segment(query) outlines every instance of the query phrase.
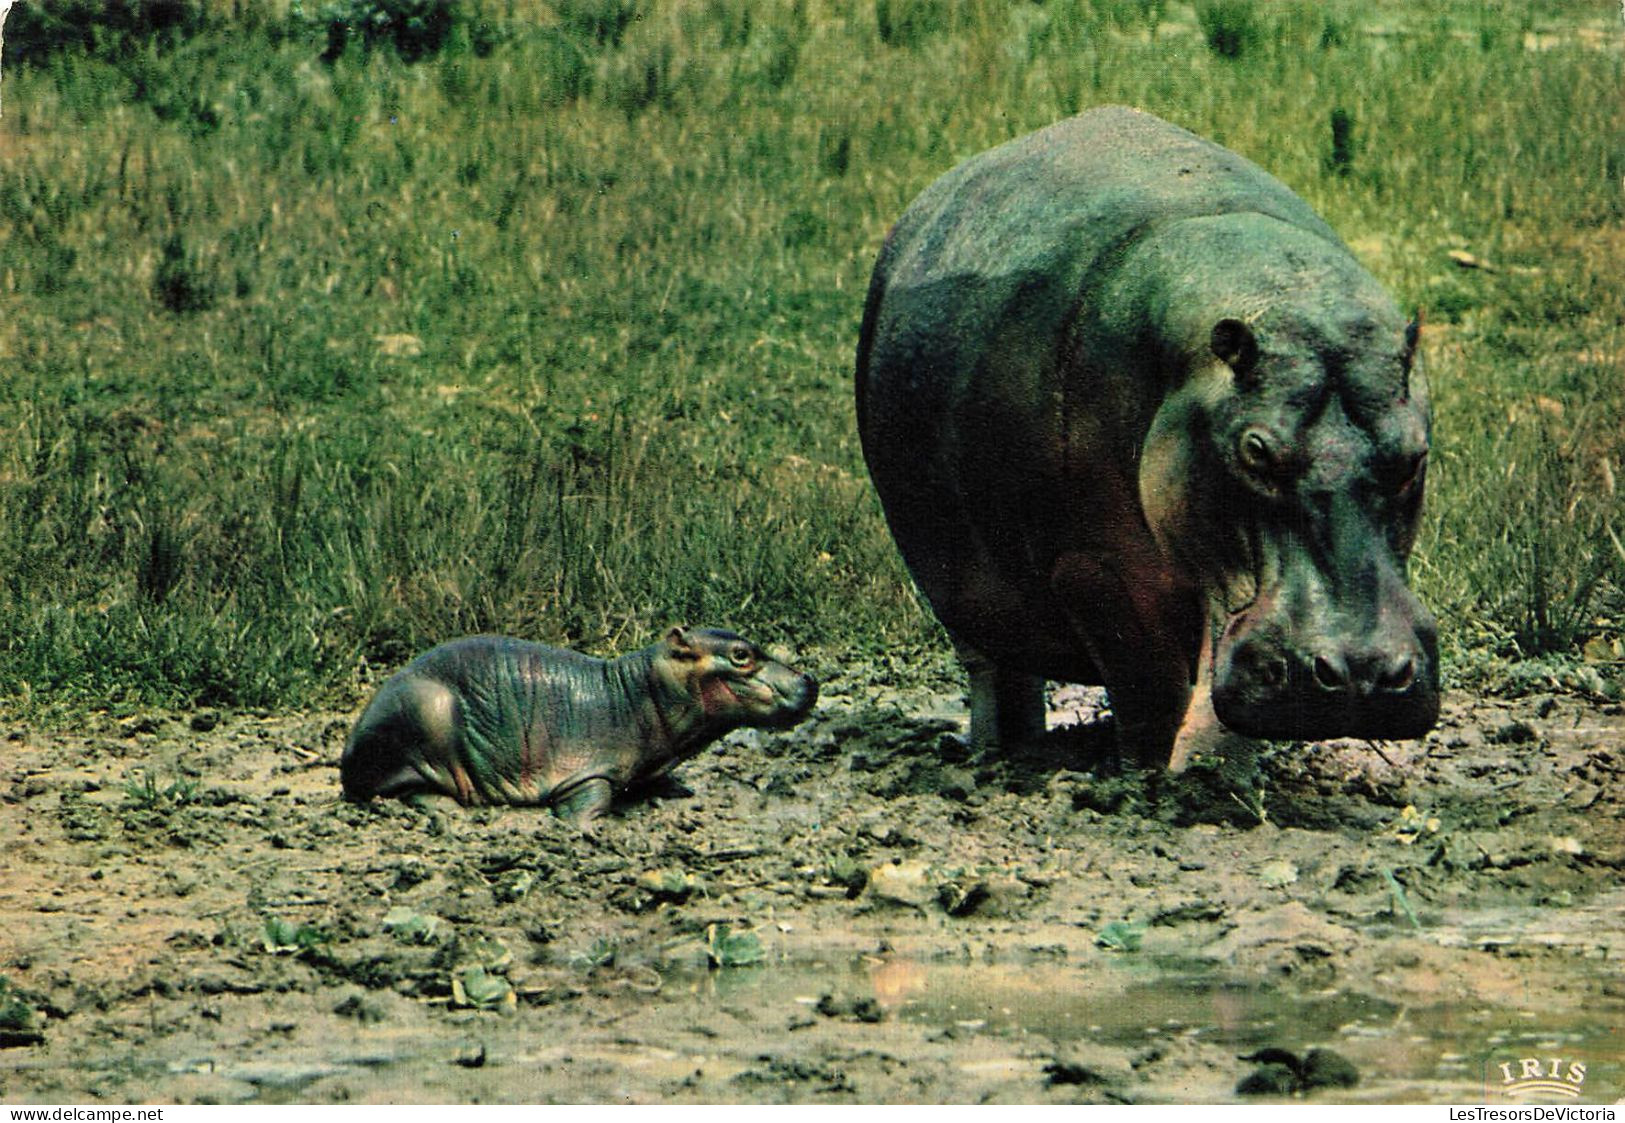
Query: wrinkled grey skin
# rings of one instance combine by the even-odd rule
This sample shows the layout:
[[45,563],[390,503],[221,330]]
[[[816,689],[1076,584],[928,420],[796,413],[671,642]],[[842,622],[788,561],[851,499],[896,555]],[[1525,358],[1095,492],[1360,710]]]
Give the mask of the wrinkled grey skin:
[[1145,113],[1117,107],[1091,111],[974,157],[922,192],[888,236],[873,275],[857,358],[857,413],[865,456],[900,551],[971,672],[972,740],[981,747],[1043,731],[1042,679],[1106,685],[1123,749],[1145,763],[1174,765],[1234,738],[1420,737],[1437,719],[1436,624],[1404,581],[1420,513],[1430,426],[1426,383],[1416,364],[1417,332],[1326,224],[1282,184],[1239,156]]
[[730,631],[674,628],[658,644],[610,661],[499,635],[465,638],[434,647],[387,680],[360,717],[340,760],[344,795],[353,800],[431,792],[450,796],[463,804],[548,804],[562,817],[588,826],[626,786],[655,778],[741,725],[785,729],[807,716],[817,697],[817,684]]

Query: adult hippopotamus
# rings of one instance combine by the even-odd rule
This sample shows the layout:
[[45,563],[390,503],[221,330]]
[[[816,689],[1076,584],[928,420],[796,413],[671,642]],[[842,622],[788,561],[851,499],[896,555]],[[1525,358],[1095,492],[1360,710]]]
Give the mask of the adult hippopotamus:
[[1084,113],[971,158],[926,188],[887,236],[869,288],[856,363],[857,416],[864,454],[900,551],[971,675],[971,741],[980,748],[1043,731],[1043,679],[1104,684],[1123,748],[1144,764],[1181,766],[1192,753],[1234,738],[1416,737],[1434,725],[1439,705],[1436,624],[1404,580],[1422,503],[1430,426],[1427,386],[1417,363],[1417,331],[1321,218],[1280,182],[1238,155],[1144,112],[1114,106]]
[[661,775],[728,732],[742,726],[786,728],[804,719],[817,698],[817,684],[730,630],[675,628],[657,643],[612,661],[503,636],[476,636],[444,643],[420,656],[387,680],[362,714],[346,743],[340,766],[344,795],[353,800],[427,793],[447,795],[464,804],[526,804],[550,806],[561,817],[587,826],[610,805],[615,792]]

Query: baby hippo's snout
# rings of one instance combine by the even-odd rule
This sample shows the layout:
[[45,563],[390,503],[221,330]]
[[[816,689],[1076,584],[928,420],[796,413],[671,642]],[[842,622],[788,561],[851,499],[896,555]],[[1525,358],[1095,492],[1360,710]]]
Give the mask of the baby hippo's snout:
[[811,711],[818,697],[818,684],[810,675],[796,671],[782,664],[774,664],[774,674],[763,679],[773,690],[775,710],[774,726],[788,727],[798,723]]

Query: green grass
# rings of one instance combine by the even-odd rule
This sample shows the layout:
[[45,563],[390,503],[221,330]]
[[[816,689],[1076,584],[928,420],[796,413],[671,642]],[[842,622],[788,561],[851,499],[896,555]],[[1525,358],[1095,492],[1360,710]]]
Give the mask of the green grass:
[[[1622,66],[1611,3],[1572,4],[1559,24],[1533,4],[1202,4],[881,0],[562,0],[465,3],[443,46],[406,63],[386,36],[350,35],[335,59],[323,20],[264,5],[213,6],[175,33],[5,59],[0,181],[0,699],[20,711],[191,704],[261,707],[352,703],[372,675],[453,634],[494,629],[606,652],[640,645],[671,621],[723,624],[825,653],[939,649],[940,635],[908,585],[866,480],[851,418],[850,369],[866,277],[884,231],[919,190],[960,158],[1095,103],[1136,103],[1253,156],[1318,207],[1403,303],[1424,308],[1438,432],[1426,528],[1412,573],[1441,616],[1452,666],[1481,666],[1485,658],[1617,659],[1625,622],[1620,514],[1625,227],[1619,188]],[[1244,27],[1238,51],[1209,49],[1214,27]],[[1468,250],[1496,271],[1458,269],[1450,249]]]

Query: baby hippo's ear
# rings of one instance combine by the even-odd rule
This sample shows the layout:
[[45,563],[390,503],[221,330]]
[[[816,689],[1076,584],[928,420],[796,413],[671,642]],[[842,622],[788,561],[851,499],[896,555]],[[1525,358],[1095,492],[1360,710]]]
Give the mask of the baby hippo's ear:
[[1409,397],[1415,396],[1425,401],[1427,397],[1427,388],[1426,379],[1417,362],[1420,339],[1424,318],[1423,309],[1417,308],[1404,331],[1404,349],[1402,357],[1402,367],[1404,375],[1404,396]]
[[683,626],[675,626],[670,630],[665,638],[666,647],[673,657],[684,660],[692,660],[698,658],[699,653],[694,646],[690,630]]

